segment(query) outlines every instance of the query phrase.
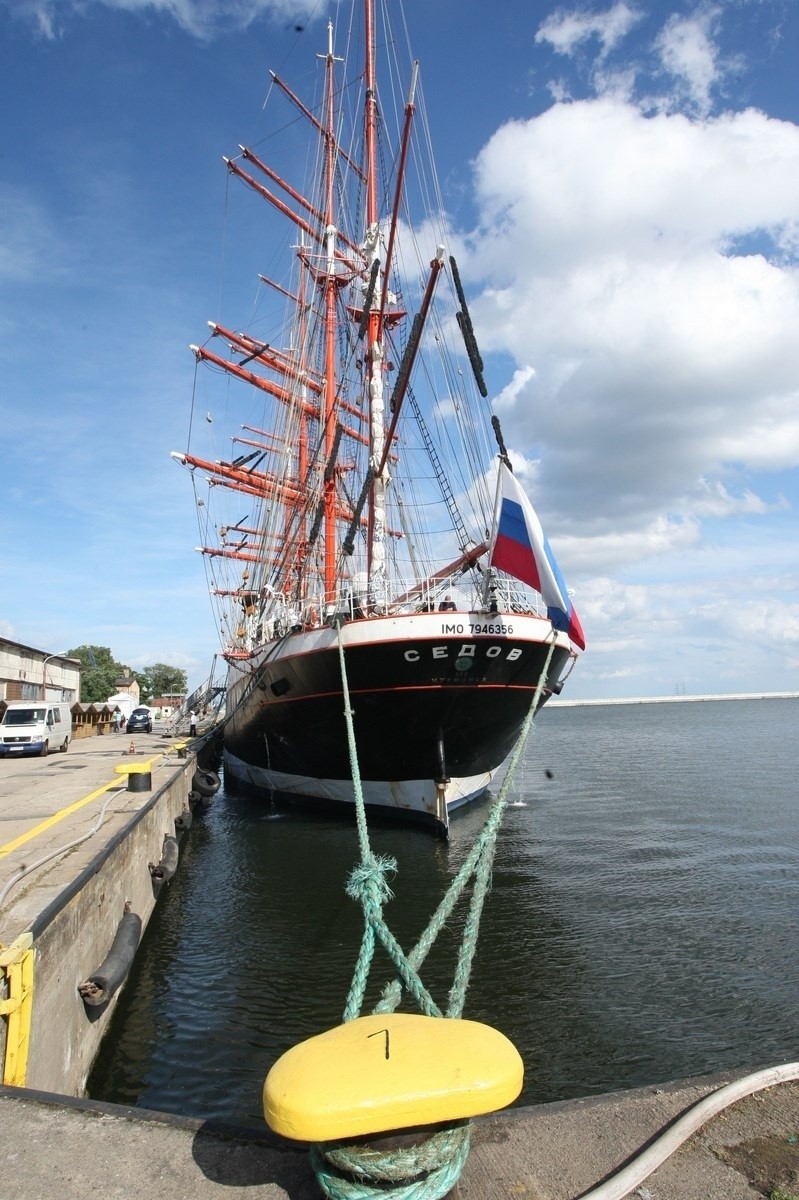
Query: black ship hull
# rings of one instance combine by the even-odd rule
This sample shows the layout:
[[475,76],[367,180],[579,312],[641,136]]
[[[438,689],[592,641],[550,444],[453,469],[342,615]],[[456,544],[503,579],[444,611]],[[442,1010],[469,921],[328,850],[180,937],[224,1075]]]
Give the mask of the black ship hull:
[[[548,621],[530,616],[441,613],[367,619],[344,625],[343,640],[361,780],[367,805],[428,819],[446,830],[449,812],[482,793],[515,744],[543,670],[554,631]],[[246,660],[230,663],[225,741],[226,772],[243,783],[275,795],[353,804],[352,770],[345,724],[337,629],[292,632]],[[548,698],[572,652],[568,638],[558,633],[541,700]]]

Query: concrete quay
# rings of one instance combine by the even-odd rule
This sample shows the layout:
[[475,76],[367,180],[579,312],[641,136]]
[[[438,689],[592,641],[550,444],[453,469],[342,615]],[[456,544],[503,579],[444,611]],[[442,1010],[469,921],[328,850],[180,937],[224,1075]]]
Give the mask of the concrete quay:
[[[163,1114],[0,1087],[0,1200],[82,1200],[89,1195],[139,1200],[317,1200],[322,1193],[312,1171],[306,1146],[281,1141],[264,1129],[263,1134]],[[455,1200],[575,1200],[588,1195],[688,1109],[736,1076],[725,1074],[584,1099],[511,1110],[475,1121],[470,1154],[458,1183],[449,1195]],[[643,1200],[751,1200],[799,1196],[799,1082],[783,1083],[744,1099],[711,1119],[650,1175],[626,1194]]]
[[[0,908],[0,942],[7,944],[28,927],[76,877],[98,851],[178,768],[185,769],[185,763],[178,758],[179,741],[165,737],[157,725],[152,734],[112,734],[71,741],[68,753],[53,752],[46,757],[0,757],[0,891],[10,889]],[[115,770],[133,765],[138,769],[150,763],[153,789],[138,794],[127,790],[127,776]],[[91,830],[105,801],[111,799],[99,831],[79,847],[62,851],[63,847]],[[14,883],[21,872],[51,854],[55,857]]]
[[141,933],[153,912],[162,883],[151,871],[168,851],[174,860],[191,817],[191,788],[197,764],[192,749],[156,731],[151,734],[112,734],[76,740],[65,754],[0,759],[0,1014],[0,1058],[3,1082],[79,1097],[114,1007],[119,981],[87,1000],[79,990],[107,960],[125,916],[130,954],[136,950],[136,925]]

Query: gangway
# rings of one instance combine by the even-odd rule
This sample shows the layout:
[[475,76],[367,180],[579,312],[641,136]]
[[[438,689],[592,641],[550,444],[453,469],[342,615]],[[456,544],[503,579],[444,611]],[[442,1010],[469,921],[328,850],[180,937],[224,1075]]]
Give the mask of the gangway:
[[207,679],[185,698],[179,707],[173,711],[170,721],[173,732],[181,730],[188,730],[189,713],[193,711],[200,717],[212,710],[214,723],[218,720],[220,712],[224,707],[224,699],[226,692],[226,687],[215,680],[216,656],[214,656],[211,671]]

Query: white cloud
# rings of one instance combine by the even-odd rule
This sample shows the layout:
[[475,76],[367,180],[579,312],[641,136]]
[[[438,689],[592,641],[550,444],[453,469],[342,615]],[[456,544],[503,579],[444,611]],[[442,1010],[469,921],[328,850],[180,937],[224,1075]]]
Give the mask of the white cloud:
[[705,115],[712,108],[712,90],[724,73],[720,64],[718,45],[712,40],[718,24],[719,8],[709,8],[695,12],[689,18],[673,14],[667,21],[656,40],[654,49],[660,58],[663,69],[673,76],[697,111]]
[[570,11],[559,9],[549,16],[540,26],[535,39],[537,43],[548,42],[557,53],[571,56],[585,42],[595,38],[600,42],[602,58],[618,45],[641,18],[640,13],[622,0],[603,12]]
[[737,496],[733,495],[721,481],[701,478],[698,485],[697,494],[685,502],[690,505],[694,515],[704,517],[710,516],[723,518],[744,514],[762,514],[768,512],[772,507],[785,508],[785,500],[775,506],[771,506],[747,487]]
[[593,82],[597,95],[605,96],[622,101],[631,101],[635,94],[637,78],[637,70],[633,67],[612,70],[597,66],[593,73]]
[[[670,581],[657,584],[627,584],[609,576],[599,576],[583,584],[574,599],[587,635],[588,653],[580,661],[570,692],[579,688],[579,695],[670,694],[676,682],[688,692],[753,691],[752,679],[769,678],[774,689],[796,690],[796,650],[799,639],[799,604],[787,594],[785,578],[766,574],[741,579],[736,575],[719,575],[713,579]],[[630,686],[630,680],[639,677],[641,687]]]
[[499,408],[514,406],[519,396],[535,374],[535,369],[528,364],[515,370],[510,381],[505,386],[496,398],[495,403]]
[[582,577],[610,570],[620,570],[631,563],[638,565],[651,558],[684,551],[697,546],[701,539],[700,525],[695,518],[660,516],[639,528],[594,533],[590,536],[564,535],[551,539],[559,559],[569,564],[570,572]]
[[[509,123],[498,130],[476,160],[481,221],[468,270],[483,274],[490,283],[471,309],[483,348],[509,353],[519,366],[513,382],[498,398],[507,443],[536,448],[540,483],[555,519],[554,532],[571,533],[579,526],[601,534],[603,519],[618,532],[649,530],[659,518],[689,518],[700,478],[726,481],[731,464],[743,470],[779,470],[799,465],[798,371],[799,270],[775,248],[799,207],[799,127],[753,111],[696,121],[680,115],[645,116],[631,104],[605,99],[558,105],[531,121]],[[730,246],[752,238],[775,247],[774,255],[733,253]]]
[[755,600],[751,598],[748,602],[731,606],[727,613],[727,623],[731,634],[777,645],[779,647],[794,647],[799,645],[799,603],[788,604],[776,599]]
[[158,13],[171,18],[187,32],[199,38],[209,38],[222,31],[247,29],[259,17],[268,16],[301,24],[319,9],[317,0],[0,0],[0,7],[7,6],[14,16],[27,20],[42,37],[53,40],[60,36],[65,22],[73,16],[84,15],[93,7],[103,6],[132,13],[151,14]]
[[44,207],[24,189],[0,182],[0,280],[7,283],[49,277],[60,268],[63,253],[54,225]]
[[[722,92],[729,76],[740,73],[743,67],[741,56],[722,51],[721,40],[723,9],[720,5],[700,4],[688,16],[674,13],[668,17],[653,40],[637,42],[620,63],[619,47],[632,29],[644,20],[645,14],[634,6],[619,2],[603,12],[559,9],[542,23],[536,35],[536,43],[547,43],[555,53],[569,58],[574,69],[583,76],[595,95],[638,100],[642,109],[654,112],[686,111],[704,116],[712,111],[715,97]],[[574,94],[574,84],[551,81],[548,85],[554,99],[559,100]],[[669,80],[664,90],[657,90],[652,77],[653,68],[655,79]],[[636,96],[638,85],[645,80],[650,91]]]
[[795,688],[798,587],[790,474],[799,464],[799,265],[791,249],[799,203],[799,127],[752,110],[703,119],[662,111],[648,116],[629,100],[605,98],[556,105],[534,119],[505,124],[475,161],[481,217],[460,269],[486,282],[481,294],[471,287],[471,312],[484,354],[493,350],[516,363],[512,380],[494,399],[508,447],[523,450],[527,485],[575,598],[590,648],[570,686],[577,695],[673,693],[675,680],[688,691],[746,691],[749,680],[765,670],[774,687]]
[[572,99],[571,91],[569,86],[566,81],[562,79],[548,81],[547,88],[553,100],[557,103],[565,102]]

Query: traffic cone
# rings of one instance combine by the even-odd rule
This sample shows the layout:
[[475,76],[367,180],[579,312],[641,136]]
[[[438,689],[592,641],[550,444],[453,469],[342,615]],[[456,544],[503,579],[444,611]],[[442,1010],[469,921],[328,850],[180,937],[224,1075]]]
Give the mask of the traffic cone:
[[135,755],[136,751],[134,743],[131,741],[128,753],[130,755]]

